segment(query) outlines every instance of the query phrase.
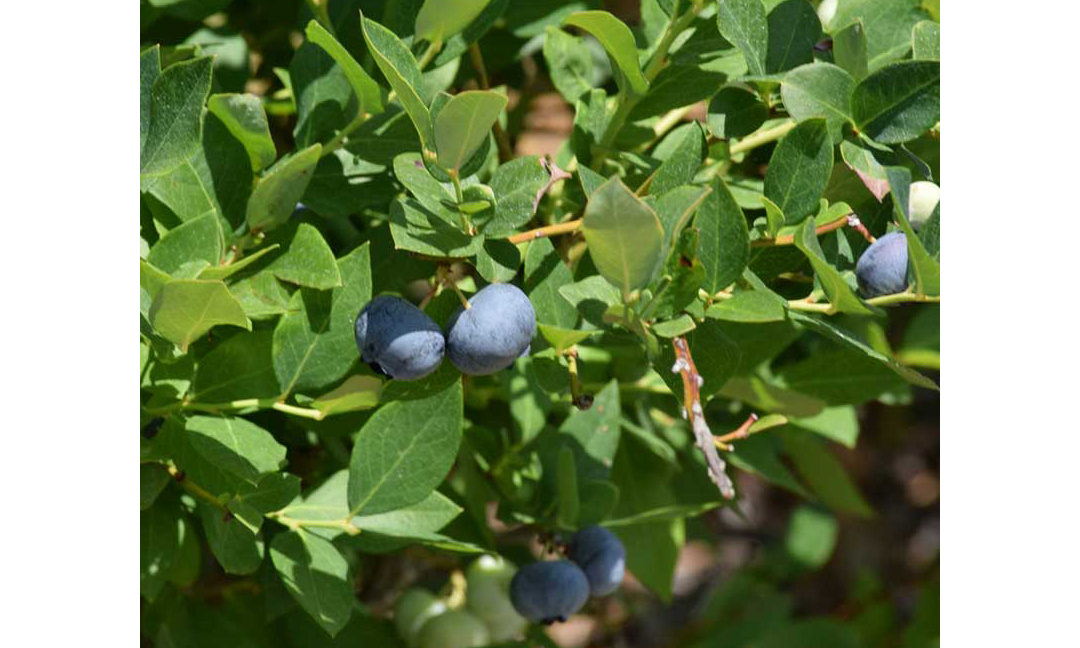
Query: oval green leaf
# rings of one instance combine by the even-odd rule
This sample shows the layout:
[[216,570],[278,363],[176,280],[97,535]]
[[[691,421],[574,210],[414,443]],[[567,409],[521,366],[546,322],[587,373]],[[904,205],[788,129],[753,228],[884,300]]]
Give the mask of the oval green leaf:
[[617,80],[621,89],[635,95],[645,95],[649,84],[640,67],[634,36],[627,25],[607,11],[577,11],[566,18],[564,24],[576,26],[590,33],[600,42],[620,72],[622,77],[617,75]]
[[453,96],[439,112],[434,125],[434,136],[440,165],[446,169],[457,172],[462,166],[482,144],[507,103],[507,97],[499,93],[489,91],[466,91]]
[[630,191],[618,177],[613,177],[596,190],[589,198],[583,221],[583,230],[592,260],[603,277],[622,292],[624,299],[634,290],[643,287],[648,283],[660,261],[664,238],[663,228],[655,212]]

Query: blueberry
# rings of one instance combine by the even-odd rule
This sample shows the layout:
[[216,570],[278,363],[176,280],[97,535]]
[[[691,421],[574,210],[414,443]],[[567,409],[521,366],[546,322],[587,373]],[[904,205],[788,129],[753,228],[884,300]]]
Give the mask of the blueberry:
[[465,573],[467,583],[466,596],[466,608],[484,622],[491,634],[491,640],[497,642],[510,640],[520,634],[528,622],[515,611],[509,597],[510,583],[517,570],[515,566],[500,558],[485,554],[473,562],[467,569]]
[[536,329],[535,311],[527,296],[518,288],[510,284],[491,284],[476,293],[470,300],[470,309],[459,307],[448,321],[446,328],[446,345],[448,358],[461,372],[470,375],[490,375],[508,367],[529,348]]
[[371,300],[358,314],[355,324],[355,337],[362,359],[378,372],[398,380],[415,380],[431,374],[439,366],[444,354],[445,340],[439,327],[428,315],[410,303],[398,297],[383,295]]
[[488,645],[491,641],[488,629],[480,620],[470,613],[461,609],[453,609],[445,612],[428,620],[420,630],[417,641],[418,648],[471,648]]
[[398,599],[395,606],[394,623],[398,633],[408,646],[415,646],[421,629],[428,620],[444,613],[447,609],[445,602],[437,598],[427,590],[420,588],[413,588],[403,593]]
[[532,563],[518,570],[510,584],[510,598],[517,612],[531,621],[549,624],[558,621],[565,621],[567,617],[581,609],[589,597],[589,583],[584,573],[575,563],[565,560]]
[[583,570],[587,578],[592,596],[604,596],[616,591],[624,577],[626,555],[624,546],[618,537],[604,527],[593,525],[580,530],[570,539],[568,557]]
[[880,237],[860,256],[856,266],[856,275],[861,292],[867,297],[898,293],[904,291],[907,287],[908,254],[906,237],[903,232],[893,232]]

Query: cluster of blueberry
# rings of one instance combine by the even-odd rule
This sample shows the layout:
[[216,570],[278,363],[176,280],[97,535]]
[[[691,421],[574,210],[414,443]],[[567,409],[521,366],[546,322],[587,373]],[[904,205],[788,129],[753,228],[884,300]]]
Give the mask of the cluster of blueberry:
[[[868,298],[902,292],[908,288],[908,252],[906,235],[900,231],[895,231],[878,238],[860,257],[856,266],[856,276],[861,292]],[[920,228],[930,216],[939,201],[940,191],[936,184],[928,181],[920,181],[911,184],[909,200],[909,219],[914,229]]]
[[405,592],[397,601],[394,620],[398,633],[409,648],[470,648],[513,639],[521,634],[528,622],[516,612],[510,601],[509,594],[510,582],[517,570],[513,565],[498,557],[484,555],[473,562],[466,570],[465,606],[451,609],[446,601],[421,588],[414,588]]
[[594,525],[580,530],[572,536],[568,546],[567,559],[537,562],[527,565],[519,570],[510,583],[510,598],[515,609],[528,620],[546,624],[562,621],[582,608],[590,596],[605,596],[615,591],[623,580],[625,568],[625,549],[622,543],[613,533],[602,527]]
[[383,295],[371,300],[358,314],[355,324],[355,337],[362,359],[377,372],[397,380],[417,380],[435,372],[445,355],[463,373],[469,375],[489,375],[507,368],[519,357],[527,354],[536,329],[535,311],[527,296],[512,284],[491,284],[474,294],[468,308],[460,307],[448,320],[445,332],[423,311],[399,297]]

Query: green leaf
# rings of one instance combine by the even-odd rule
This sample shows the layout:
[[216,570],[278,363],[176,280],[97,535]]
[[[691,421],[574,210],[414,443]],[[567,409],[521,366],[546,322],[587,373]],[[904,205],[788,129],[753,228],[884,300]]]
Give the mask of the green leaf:
[[871,72],[891,62],[903,58],[910,50],[912,29],[917,22],[928,17],[927,12],[919,6],[922,0],[843,0],[838,8],[836,14],[830,24],[837,28],[844,27],[859,20],[864,26],[867,45],[868,65]]
[[715,303],[706,310],[705,315],[711,318],[730,321],[759,323],[764,322],[781,321],[786,318],[786,310],[784,302],[774,294],[770,294],[758,291],[744,291],[735,293],[731,298],[722,300]]
[[200,271],[196,278],[208,280],[222,280],[229,277],[253,264],[264,256],[280,247],[280,245],[275,243],[267,246],[255,252],[245,256],[238,261],[225,265],[209,266]]
[[242,306],[245,313],[252,319],[269,319],[285,313],[291,296],[285,290],[279,281],[270,272],[260,272],[251,276],[241,279],[230,285],[230,290]]
[[149,310],[150,323],[158,334],[179,346],[185,354],[190,343],[217,325],[234,325],[251,331],[251,321],[246,317],[240,304],[221,281],[185,280],[170,280],[159,290]]
[[889,183],[895,213],[907,240],[909,261],[915,278],[915,290],[918,295],[940,295],[940,265],[926,249],[922,241],[913,229],[908,216],[911,174],[907,168],[890,166],[885,168]]
[[710,294],[720,291],[735,281],[742,273],[748,261],[750,252],[749,233],[746,217],[734,199],[723,180],[718,177],[712,183],[713,190],[697,212],[695,224],[699,232],[698,257],[705,270],[705,278],[701,287]]
[[[145,176],[160,175],[177,167],[190,157],[199,145],[202,131],[201,117],[202,109],[210,90],[212,57],[201,57],[171,65],[161,72],[151,86],[145,131],[146,135],[141,147],[140,162],[140,175]],[[147,75],[151,77],[152,57],[147,63]]]
[[362,30],[365,40],[376,64],[379,68],[409,115],[425,148],[430,147],[434,142],[430,115],[427,107],[419,95],[419,90],[422,86],[422,76],[416,61],[409,49],[394,33],[378,23],[364,16],[361,11]]
[[833,35],[833,55],[835,63],[849,73],[856,82],[860,81],[868,75],[868,46],[866,32],[862,22],[856,21]]
[[593,86],[591,80],[594,76],[594,65],[591,52],[582,39],[569,34],[552,25],[547,27],[543,45],[543,55],[552,81],[556,88],[568,102],[573,103],[580,97],[590,91]]
[[786,0],[774,7],[767,16],[767,30],[768,36],[765,68],[768,73],[778,73],[813,62],[814,46],[821,37],[821,24],[813,7],[805,0]]
[[933,21],[921,21],[915,24],[912,33],[912,41],[913,59],[920,60],[940,60],[940,24]]
[[573,451],[570,446],[564,445],[559,450],[557,467],[556,471],[557,477],[557,516],[558,524],[564,528],[574,528],[579,514],[579,495],[577,481],[577,475]]
[[582,527],[592,524],[596,524],[606,519],[610,514],[617,504],[619,497],[619,489],[614,483],[604,480],[595,480],[584,484],[581,488],[581,503],[578,518],[578,526]]
[[854,119],[851,114],[851,96],[855,86],[855,81],[843,68],[824,62],[814,62],[790,70],[784,77],[781,87],[781,92],[784,106],[797,121],[820,117],[826,120],[833,144],[842,140],[842,128],[845,123],[853,123]]
[[586,321],[598,326],[602,324],[602,317],[608,306],[619,304],[621,300],[618,290],[602,277],[597,275],[592,275],[578,282],[559,287],[558,292],[580,312]]
[[644,95],[648,89],[649,83],[642,72],[638,59],[638,54],[633,35],[629,28],[620,20],[608,11],[577,11],[564,19],[563,24],[579,27],[594,36],[603,46],[614,64],[621,74],[616,75],[616,80],[621,90],[632,95]]
[[839,532],[839,524],[834,516],[806,505],[800,505],[792,514],[784,541],[784,548],[788,556],[805,569],[818,569],[828,561],[834,550]]
[[852,96],[852,112],[859,130],[876,141],[885,144],[906,142],[917,138],[940,120],[940,63],[936,61],[901,61],[887,66],[868,76],[857,85]]
[[659,196],[653,205],[664,231],[664,256],[667,257],[675,248],[679,238],[687,224],[712,191],[711,187],[705,187],[687,184],[673,188]]
[[693,121],[690,127],[672,154],[663,161],[655,173],[654,179],[649,186],[649,194],[659,196],[668,191],[692,181],[705,158],[706,151],[705,136],[701,126]]
[[903,386],[903,381],[887,366],[858,350],[842,347],[817,352],[808,359],[784,367],[778,374],[778,378],[789,388],[804,394],[820,399],[830,405],[862,404]]
[[538,323],[549,324],[566,329],[571,328],[576,324],[577,314],[573,305],[562,296],[559,289],[572,283],[573,279],[571,272],[553,246],[548,238],[540,238],[529,243],[525,259],[525,276],[524,289],[535,309]]
[[232,500],[227,504],[231,507],[238,503],[261,514],[265,514],[277,511],[283,508],[291,502],[299,495],[301,482],[300,478],[294,475],[282,472],[275,472],[262,477],[256,487],[252,487],[245,484],[240,484]]
[[321,412],[323,416],[327,416],[361,410],[370,409],[378,405],[382,382],[377,378],[370,376],[355,375],[349,377],[338,387],[312,401],[311,406]]
[[192,445],[206,460],[255,486],[262,475],[279,470],[285,461],[286,448],[278,443],[269,432],[245,419],[238,417],[210,416],[198,415],[187,418],[185,429]]
[[719,0],[719,7],[717,13],[717,23],[720,34],[728,41],[735,45],[743,54],[750,74],[757,76],[765,75],[767,71],[766,63],[769,43],[768,34],[768,24],[764,6],[760,0]]
[[228,130],[225,124],[214,114],[204,111],[201,144],[181,165],[166,173],[144,180],[143,189],[167,207],[183,222],[214,213],[222,217],[234,228],[243,222],[246,206],[251,193],[254,176],[249,156],[243,145]]
[[150,601],[154,600],[164,585],[169,571],[179,554],[180,543],[181,523],[176,511],[162,506],[156,506],[140,512],[140,590],[143,597]]
[[262,540],[237,519],[230,517],[226,518],[220,509],[200,503],[199,507],[204,531],[212,552],[224,571],[229,574],[244,575],[255,573],[261,565],[264,554],[264,545]]
[[796,231],[794,237],[796,247],[806,255],[824,292],[833,306],[841,312],[863,315],[870,315],[875,312],[861,301],[837,269],[826,260],[815,232],[815,218],[811,217],[802,223]]
[[490,239],[485,241],[483,246],[477,253],[475,267],[482,277],[490,283],[508,283],[515,277],[522,262],[521,256],[517,246],[505,240]]
[[153,103],[152,92],[153,84],[161,74],[160,59],[160,45],[155,44],[140,54],[140,150],[144,147],[149,130],[152,117],[152,107]]
[[[614,531],[626,548],[626,567],[645,585],[663,600],[670,601],[672,594],[672,584],[677,558],[685,538],[684,522],[681,518],[614,527]],[[623,443],[614,462],[612,479],[619,490],[619,500],[614,512],[616,518],[625,518],[647,511],[677,504],[670,477],[670,467],[659,458],[634,443]]]
[[[574,452],[575,466],[579,483],[607,479],[618,447],[621,433],[619,388],[617,381],[612,380],[595,395],[593,406],[587,410],[574,410],[563,422],[554,438],[560,440],[559,447],[569,447]],[[557,461],[557,456],[551,458]]]
[[462,390],[460,382],[455,382],[441,391],[423,399],[391,402],[377,410],[358,433],[350,463],[348,498],[352,515],[381,513],[420,501],[442,482],[453,463],[461,440],[462,418]]
[[251,230],[265,231],[273,229],[285,223],[295,210],[297,203],[305,192],[321,153],[321,144],[313,145],[279,161],[272,167],[256,183],[247,206],[246,219]]
[[333,57],[312,41],[304,41],[296,51],[289,65],[289,77],[291,85],[291,94],[295,101],[296,111],[296,121],[293,131],[295,146],[299,149],[318,143],[326,143],[356,118],[359,105],[344,69],[334,61]]
[[[516,363],[510,370],[506,397],[512,417],[520,431],[520,440],[522,444],[528,443],[540,433],[544,426],[552,406],[551,398],[538,379],[535,363],[540,362],[538,358],[529,357]],[[551,361],[559,369],[563,368],[555,361]]]
[[152,247],[146,260],[153,266],[167,273],[174,274],[186,263],[202,259],[214,267],[221,261],[224,249],[224,236],[218,217],[214,213],[181,224],[169,231]]
[[417,16],[415,24],[415,38],[427,40],[430,42],[446,40],[460,32],[482,12],[490,0],[458,0],[454,2],[447,2],[443,0],[425,0],[424,4]]
[[145,510],[150,507],[158,496],[166,486],[170,480],[170,476],[165,467],[160,464],[154,463],[144,463],[140,465],[140,510]]
[[490,183],[496,199],[495,215],[479,229],[488,237],[498,237],[510,234],[530,220],[535,213],[543,192],[547,187],[552,177],[538,156],[524,156],[500,165],[493,174]]
[[290,243],[287,251],[275,259],[265,268],[281,280],[301,286],[323,290],[341,286],[342,280],[333,253],[317,228],[307,223],[300,223]]
[[572,346],[594,335],[597,331],[588,331],[567,329],[540,323],[537,326],[539,332],[552,346],[555,350],[557,354],[561,354]]
[[477,254],[484,244],[484,236],[469,236],[451,222],[460,217],[443,206],[432,209],[411,198],[395,200],[390,207],[390,227],[396,249],[407,250],[433,257],[466,258]]
[[328,53],[342,70],[359,102],[359,111],[371,114],[381,113],[384,109],[381,90],[375,81],[340,43],[321,25],[315,20],[310,20],[305,30],[306,38],[316,44]]
[[816,415],[809,417],[798,418],[791,421],[793,425],[815,432],[824,437],[850,448],[854,448],[859,434],[859,424],[854,407],[848,406],[826,408]]
[[783,212],[773,201],[766,197],[761,197],[762,206],[766,213],[766,232],[769,236],[774,238],[778,236],[780,231],[784,226],[786,218]]
[[443,168],[457,172],[468,159],[473,155],[488,135],[507,103],[507,96],[488,90],[472,90],[459,93],[451,98],[439,112],[434,123],[434,134],[439,163]]
[[782,436],[786,451],[799,473],[814,492],[826,505],[839,512],[866,518],[875,516],[873,510],[863,497],[843,466],[821,441],[809,434],[793,431]]
[[877,351],[851,332],[830,322],[795,311],[789,311],[789,319],[821,334],[837,343],[854,349],[884,365],[913,385],[930,389],[937,390],[937,386],[933,381],[914,370],[901,364]]
[[672,338],[677,336],[684,335],[696,328],[693,318],[685,313],[673,320],[655,323],[651,328],[656,335],[663,338]]
[[260,98],[251,94],[215,94],[210,96],[207,107],[211,113],[218,117],[232,135],[242,144],[249,155],[253,171],[258,171],[273,164],[277,157],[276,149],[270,133],[267,118]]
[[424,165],[420,154],[410,151],[396,156],[393,160],[394,175],[397,179],[422,205],[430,210],[436,210],[443,209],[446,205],[456,202],[452,185],[435,179]]
[[776,204],[785,215],[787,224],[795,224],[816,212],[832,171],[833,161],[833,146],[830,140],[827,122],[823,119],[808,119],[797,124],[777,145],[770,159],[765,177],[764,195]]
[[432,533],[443,528],[461,513],[462,509],[451,500],[437,491],[433,491],[430,495],[414,504],[383,513],[352,517],[352,523],[366,533],[376,533],[391,537],[424,540],[434,539]]
[[811,495],[790,471],[781,458],[779,452],[779,438],[773,435],[754,435],[738,441],[732,452],[725,455],[732,465],[740,469],[759,475],[769,482],[787,489],[803,498],[810,499]]
[[710,132],[717,138],[729,139],[743,137],[752,133],[762,126],[768,117],[768,110],[753,92],[735,86],[722,88],[709,102],[707,113],[707,122]]
[[333,637],[348,623],[354,602],[354,595],[348,576],[348,564],[335,547],[325,539],[302,532],[290,530],[275,536],[270,547],[270,555],[286,589],[310,616]]
[[845,139],[840,145],[840,152],[845,164],[855,173],[870,192],[880,202],[890,190],[885,168],[879,163],[870,149],[862,144]]
[[366,243],[336,262],[342,281],[342,286],[327,292],[301,288],[291,298],[288,311],[279,321],[273,332],[273,362],[275,373],[284,395],[294,391],[317,390],[343,377],[359,356],[354,337],[354,321],[358,311],[371,299],[370,244]]
[[590,195],[583,221],[583,232],[593,261],[602,276],[619,289],[625,297],[631,292],[647,285],[660,262],[664,239],[663,228],[655,212],[632,193],[616,175]]

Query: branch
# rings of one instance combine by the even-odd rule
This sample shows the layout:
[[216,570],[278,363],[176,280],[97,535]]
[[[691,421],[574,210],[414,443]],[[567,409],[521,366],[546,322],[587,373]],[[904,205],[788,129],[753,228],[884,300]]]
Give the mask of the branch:
[[672,368],[672,373],[680,373],[684,390],[684,416],[689,418],[695,438],[695,443],[705,455],[710,478],[718,487],[723,497],[728,500],[735,498],[734,485],[725,472],[725,463],[718,455],[713,436],[705,420],[700,397],[700,389],[704,381],[697,371],[685,338],[675,337],[672,342],[676,357],[676,361]]
[[251,409],[271,409],[298,416],[321,421],[325,417],[321,411],[283,403],[280,396],[276,398],[257,398],[243,399],[220,403],[206,403],[191,401],[179,401],[166,406],[154,408],[143,408],[149,414],[167,414],[179,410],[189,410],[216,413],[220,413]]
[[524,242],[538,238],[560,234],[574,232],[582,226],[582,219],[578,219],[538,228],[511,236],[507,240],[514,244]]

